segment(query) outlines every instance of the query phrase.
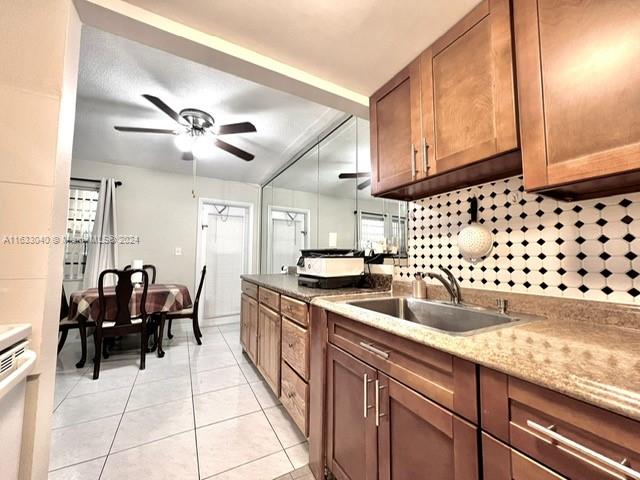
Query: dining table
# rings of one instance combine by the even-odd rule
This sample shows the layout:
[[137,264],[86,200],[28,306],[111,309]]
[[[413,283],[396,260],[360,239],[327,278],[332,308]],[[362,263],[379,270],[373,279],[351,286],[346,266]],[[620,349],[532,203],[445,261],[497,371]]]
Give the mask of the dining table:
[[[192,300],[188,289],[185,285],[170,283],[148,285],[145,306],[145,310],[149,318],[156,316],[164,317],[167,313],[178,311],[192,306]],[[85,366],[87,353],[86,340],[86,328],[95,325],[100,313],[99,296],[97,287],[71,293],[69,304],[69,319],[77,321],[80,329],[81,343],[81,358],[75,367],[80,368]],[[115,287],[104,287],[105,305],[105,318],[111,318],[115,316],[117,307]],[[131,316],[139,315],[139,299],[143,291],[142,286],[135,286],[133,291],[130,303]],[[159,357],[164,357],[160,330],[157,340],[157,353]]]

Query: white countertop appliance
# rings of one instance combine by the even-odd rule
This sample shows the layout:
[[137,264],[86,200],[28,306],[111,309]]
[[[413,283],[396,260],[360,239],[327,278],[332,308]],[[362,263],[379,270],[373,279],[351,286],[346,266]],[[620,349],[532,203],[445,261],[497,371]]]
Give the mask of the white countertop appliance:
[[356,286],[364,274],[364,257],[363,252],[357,250],[341,249],[309,249],[300,251],[302,254],[297,263],[298,285],[319,288],[343,288]]
[[0,325],[0,446],[0,464],[2,468],[2,478],[8,480],[18,480],[19,469],[26,386],[26,378],[32,370],[36,359],[36,353],[29,349],[29,343],[28,338],[31,333],[31,326],[27,324]]

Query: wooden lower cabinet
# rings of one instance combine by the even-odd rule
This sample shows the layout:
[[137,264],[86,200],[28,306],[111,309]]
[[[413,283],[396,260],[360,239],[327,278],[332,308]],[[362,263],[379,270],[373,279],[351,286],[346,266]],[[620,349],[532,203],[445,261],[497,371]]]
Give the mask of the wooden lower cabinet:
[[241,297],[241,321],[240,340],[243,347],[248,356],[255,362],[257,361],[258,341],[258,301],[243,293]]
[[465,421],[416,392],[382,373],[378,372],[376,385],[378,389],[379,406],[378,451],[378,471],[380,480],[398,480],[424,478],[425,472],[429,472],[429,477],[440,480],[470,480],[479,478],[477,434],[477,427]]
[[282,404],[289,413],[301,432],[306,436],[308,435],[308,418],[309,388],[308,383],[298,376],[296,373],[284,360],[281,365],[281,400]]
[[[482,430],[542,465],[567,478],[578,480],[615,480],[640,479],[640,422],[622,416],[490,369],[482,367],[480,371],[480,384],[482,411]],[[523,475],[515,478],[557,478],[553,477],[528,477]]]
[[336,347],[328,345],[327,404],[328,466],[337,479],[366,479],[397,480],[424,478],[425,472],[429,472],[429,478],[441,480],[474,480],[479,478],[477,432],[477,427],[434,403],[418,393]]
[[557,474],[526,456],[484,433],[483,432],[482,437],[483,467],[483,474],[485,479],[496,480],[561,480],[565,478]]
[[258,324],[258,349],[256,366],[266,381],[277,396],[280,395],[281,336],[281,319],[280,314],[261,304],[259,307]]
[[328,467],[338,480],[372,480],[377,478],[377,429],[373,402],[376,376],[376,370],[330,344],[328,350],[327,391],[327,455]]

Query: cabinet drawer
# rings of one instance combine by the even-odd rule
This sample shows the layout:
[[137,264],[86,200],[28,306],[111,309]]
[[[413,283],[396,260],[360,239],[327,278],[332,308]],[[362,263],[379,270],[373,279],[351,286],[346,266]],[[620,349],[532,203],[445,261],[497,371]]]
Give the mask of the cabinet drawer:
[[258,286],[249,282],[245,281],[242,281],[241,286],[242,293],[246,294],[248,296],[257,300],[258,298]]
[[279,312],[280,308],[280,296],[278,293],[260,286],[258,294],[259,298],[260,303],[268,306],[274,310]]
[[482,453],[483,475],[485,479],[496,480],[564,480],[564,478],[529,458],[483,432],[482,437]]
[[308,306],[306,303],[283,295],[281,298],[281,314],[305,327],[308,327]]
[[282,359],[286,361],[302,378],[308,381],[309,375],[309,339],[308,330],[301,328],[300,326],[284,317],[282,318]]
[[640,423],[625,417],[582,402],[553,391],[483,368],[480,377],[483,418],[483,429],[493,434],[533,459],[569,478],[575,479],[612,480],[640,479]]
[[476,365],[448,354],[329,312],[329,341],[369,364],[445,407],[475,423],[477,422],[477,408]]
[[287,410],[296,424],[306,437],[308,435],[308,411],[309,389],[308,384],[299,377],[289,366],[286,362],[282,362],[281,369],[281,401],[283,405]]

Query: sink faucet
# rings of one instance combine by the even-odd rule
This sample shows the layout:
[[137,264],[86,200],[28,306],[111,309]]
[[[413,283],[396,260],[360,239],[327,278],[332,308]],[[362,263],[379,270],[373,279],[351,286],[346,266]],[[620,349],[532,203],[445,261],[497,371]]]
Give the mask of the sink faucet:
[[452,299],[455,304],[459,304],[462,300],[461,295],[460,286],[457,280],[452,272],[448,269],[442,266],[439,266],[440,270],[444,272],[448,279],[455,294],[453,299]]
[[426,272],[424,275],[428,277],[439,281],[444,287],[447,291],[450,296],[451,301],[455,304],[459,304],[461,299],[459,285],[452,273],[447,269],[440,267],[447,277],[446,279],[441,275],[437,273],[433,272]]

